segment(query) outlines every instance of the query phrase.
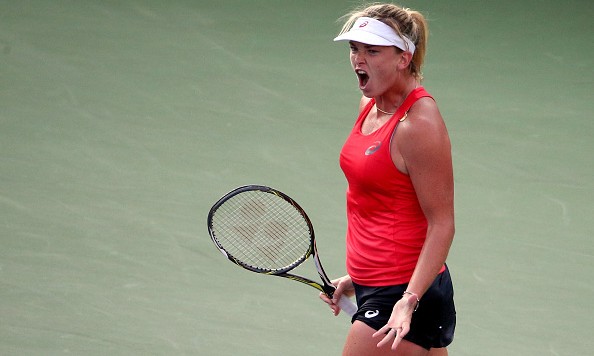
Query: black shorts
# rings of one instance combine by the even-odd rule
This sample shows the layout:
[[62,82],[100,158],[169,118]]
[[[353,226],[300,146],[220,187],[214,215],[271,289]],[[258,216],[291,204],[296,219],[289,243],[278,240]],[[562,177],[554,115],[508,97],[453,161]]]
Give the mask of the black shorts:
[[[446,266],[445,271],[437,276],[433,283],[421,299],[418,309],[413,313],[409,333],[403,338],[426,349],[445,347],[449,345],[453,339],[456,321],[456,313],[453,298],[454,293],[449,271]],[[367,287],[354,284],[358,306],[358,310],[352,318],[352,322],[358,320],[377,330],[386,325],[396,302],[402,298],[403,293],[409,284],[383,287]]]

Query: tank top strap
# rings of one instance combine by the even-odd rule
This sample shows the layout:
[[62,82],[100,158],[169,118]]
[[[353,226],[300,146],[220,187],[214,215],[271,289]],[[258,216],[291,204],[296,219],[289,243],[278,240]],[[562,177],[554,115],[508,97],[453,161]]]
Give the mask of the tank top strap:
[[421,98],[425,97],[429,97],[433,99],[433,97],[421,86],[420,86],[411,91],[402,104],[397,110],[393,117],[399,118],[397,119],[402,119],[406,114],[415,102]]
[[[394,129],[398,122],[402,121],[408,111],[417,100],[424,97],[432,97],[421,85],[410,92],[402,104],[393,115],[388,123],[388,125],[384,125],[390,132]],[[353,132],[354,131],[360,130],[362,123],[365,119],[375,104],[375,99],[371,98],[360,113],[353,128]]]

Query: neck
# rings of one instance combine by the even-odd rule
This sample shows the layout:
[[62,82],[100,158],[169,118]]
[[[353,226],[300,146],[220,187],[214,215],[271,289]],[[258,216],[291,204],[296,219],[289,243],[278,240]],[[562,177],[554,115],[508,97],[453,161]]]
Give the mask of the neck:
[[393,115],[401,105],[409,94],[415,89],[421,85],[413,78],[413,80],[410,80],[401,87],[391,90],[375,98],[375,102],[376,108],[379,112],[388,115]]

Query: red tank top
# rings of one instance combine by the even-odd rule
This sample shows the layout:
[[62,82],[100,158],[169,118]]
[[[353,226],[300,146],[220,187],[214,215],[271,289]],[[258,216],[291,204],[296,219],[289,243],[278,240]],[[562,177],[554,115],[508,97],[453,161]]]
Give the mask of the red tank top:
[[409,176],[400,172],[393,163],[390,152],[390,143],[396,126],[415,102],[422,97],[431,97],[422,86],[411,92],[397,111],[382,127],[368,135],[362,135],[361,130],[362,124],[375,102],[373,98],[360,114],[340,153],[340,165],[348,182],[347,197],[347,272],[355,283],[367,286],[382,286],[404,284],[410,281],[427,234],[427,223]]

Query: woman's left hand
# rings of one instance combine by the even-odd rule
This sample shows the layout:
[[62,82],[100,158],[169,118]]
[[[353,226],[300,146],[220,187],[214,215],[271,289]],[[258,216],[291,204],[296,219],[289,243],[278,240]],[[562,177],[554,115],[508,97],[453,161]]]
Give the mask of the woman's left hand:
[[409,331],[413,312],[417,306],[418,301],[415,295],[406,295],[398,301],[394,307],[388,323],[372,335],[374,337],[384,336],[377,346],[380,347],[387,344],[393,340],[391,349],[395,350],[402,339]]

